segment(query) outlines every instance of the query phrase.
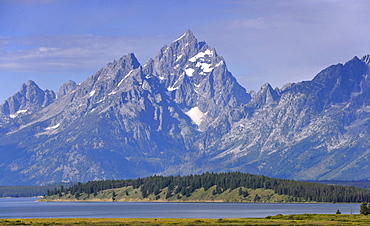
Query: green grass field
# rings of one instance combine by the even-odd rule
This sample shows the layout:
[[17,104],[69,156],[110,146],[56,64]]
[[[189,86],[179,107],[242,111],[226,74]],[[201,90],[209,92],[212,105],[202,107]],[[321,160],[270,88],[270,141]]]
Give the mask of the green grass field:
[[213,219],[198,219],[160,218],[156,219],[152,218],[55,218],[33,219],[0,219],[0,225],[81,225],[79,226],[87,225],[162,225],[370,225],[370,216],[358,215],[332,214],[302,214],[298,215],[283,215],[271,216],[264,218],[247,218]]

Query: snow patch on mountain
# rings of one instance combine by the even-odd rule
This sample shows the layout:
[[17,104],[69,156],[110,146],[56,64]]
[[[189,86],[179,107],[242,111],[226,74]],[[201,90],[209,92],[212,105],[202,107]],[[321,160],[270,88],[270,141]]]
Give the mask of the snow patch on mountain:
[[104,101],[105,99],[105,97],[96,102],[94,103],[98,104]]
[[189,110],[190,111],[185,112],[185,114],[189,116],[195,124],[199,126],[201,123],[203,119],[206,114],[207,113],[203,113],[199,108],[200,107],[194,107]]
[[215,67],[218,67],[224,64],[224,61],[222,60],[216,64]]
[[108,94],[109,95],[113,95],[117,93],[117,91],[113,91]]
[[92,97],[96,92],[96,90],[93,90],[89,92],[89,97]]
[[192,77],[194,72],[196,71],[192,68],[186,68],[185,71],[186,75],[190,77]]
[[117,86],[120,87],[118,86],[122,86],[121,85],[127,77],[129,77],[133,71],[134,70],[130,70],[130,72],[126,74],[124,78],[122,78],[122,79],[118,84]]
[[173,87],[168,87],[167,90],[168,91],[170,92],[175,90],[179,89],[179,87],[175,87],[171,86]]
[[214,52],[208,49],[206,51],[202,52],[200,52],[193,57],[188,60],[191,62],[196,62],[199,58],[203,58],[207,55],[209,56],[213,56]]
[[187,33],[186,31],[183,35],[178,38],[179,39],[174,40],[174,42],[176,42],[180,40],[186,36],[187,34]]
[[177,57],[177,58],[175,62],[179,61],[183,56],[184,55],[180,55],[178,56]]
[[29,110],[19,110],[14,114],[10,114],[9,117],[11,118],[15,118],[20,114],[25,113]]
[[49,130],[56,129],[60,126],[60,123],[56,124],[56,125],[45,128],[45,130]]
[[39,137],[43,135],[45,135],[49,136],[55,134],[57,134],[59,132],[58,128],[59,128],[61,124],[59,122],[58,124],[44,128],[44,131],[42,132],[40,132],[34,135],[34,137]]
[[213,65],[203,62],[205,63],[199,62],[197,62],[196,67],[200,67],[203,72],[211,72],[213,69],[213,67],[210,67]]

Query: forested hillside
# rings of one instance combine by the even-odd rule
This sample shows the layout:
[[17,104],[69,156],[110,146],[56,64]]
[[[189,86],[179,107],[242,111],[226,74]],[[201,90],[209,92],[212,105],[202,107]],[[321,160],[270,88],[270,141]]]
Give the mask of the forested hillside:
[[308,181],[306,182],[317,183],[333,185],[354,186],[355,187],[361,188],[370,189],[370,180],[354,180],[350,181],[340,180],[321,180],[317,181]]
[[230,172],[228,173],[205,173],[200,175],[178,176],[154,176],[143,178],[123,180],[115,180],[93,181],[85,183],[79,183],[69,188],[63,188],[51,190],[45,200],[50,201],[57,199],[60,200],[83,200],[128,201],[141,200],[150,201],[154,200],[167,201],[207,201],[260,202],[370,202],[370,190],[350,186],[328,185],[290,180],[283,179],[279,179],[236,172]]

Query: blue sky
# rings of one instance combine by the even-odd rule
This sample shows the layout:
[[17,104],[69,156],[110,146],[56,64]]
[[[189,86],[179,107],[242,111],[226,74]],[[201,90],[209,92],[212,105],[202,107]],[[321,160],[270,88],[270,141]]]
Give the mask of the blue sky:
[[17,92],[22,84],[32,79],[43,89],[51,89],[55,91],[67,80],[81,82],[111,61],[133,51],[143,65],[149,58],[155,56],[163,45],[168,44],[182,35],[186,29],[191,29],[199,41],[204,40],[224,57],[230,71],[247,90],[258,90],[263,84],[268,82],[274,87],[280,87],[286,83],[312,79],[322,69],[333,64],[344,63],[355,56],[361,57],[370,53],[370,0],[302,0],[298,1],[288,0],[229,0],[98,0],[0,0],[0,103]]

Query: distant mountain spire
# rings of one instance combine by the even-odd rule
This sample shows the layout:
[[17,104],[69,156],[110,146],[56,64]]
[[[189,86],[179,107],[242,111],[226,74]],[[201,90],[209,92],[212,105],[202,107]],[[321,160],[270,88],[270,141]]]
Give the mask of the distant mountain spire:
[[46,91],[41,90],[39,86],[34,82],[34,81],[30,80],[26,83],[22,84],[20,90],[12,96],[7,99],[1,106],[0,104],[0,110],[3,114],[8,115],[12,118],[14,118],[21,114],[36,112],[42,108],[47,106],[54,102],[55,98],[55,94],[53,91],[45,90]]
[[134,53],[129,53],[129,54],[122,56],[119,60],[119,61],[123,66],[132,68],[133,69],[139,68],[140,64]]
[[66,95],[72,91],[75,90],[78,85],[74,82],[74,81],[70,80],[66,82],[59,88],[57,95],[57,98],[61,98],[61,97]]
[[188,29],[187,29],[183,35],[174,41],[175,42],[179,41],[182,42],[186,43],[192,41],[196,40],[196,38],[192,32]]

